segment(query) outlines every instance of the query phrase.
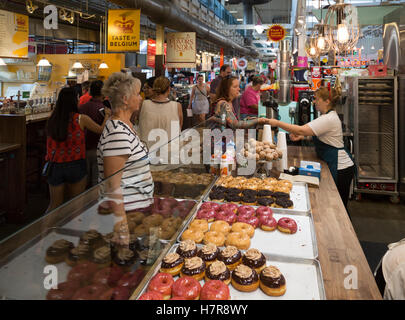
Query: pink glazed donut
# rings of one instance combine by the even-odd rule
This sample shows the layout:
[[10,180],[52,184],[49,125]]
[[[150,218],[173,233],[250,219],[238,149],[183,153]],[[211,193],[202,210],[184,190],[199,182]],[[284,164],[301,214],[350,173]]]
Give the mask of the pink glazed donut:
[[272,217],[273,216],[273,212],[271,208],[264,206],[262,206],[256,209],[256,216],[260,217],[263,216],[268,216]]
[[296,220],[290,219],[292,218],[282,217],[284,218],[280,218],[278,222],[278,229],[282,232],[292,234],[296,233],[297,229],[297,225],[295,221]]
[[203,219],[208,221],[209,222],[213,222],[215,219],[216,212],[212,209],[200,209],[197,214],[196,218],[199,219]]
[[223,210],[216,212],[215,216],[215,220],[221,220],[225,221],[229,224],[231,225],[235,222],[237,217],[234,211],[233,211],[229,209],[225,209],[227,210]]
[[252,207],[247,205],[243,205],[238,208],[237,213],[240,216],[254,216],[255,214],[255,209]]

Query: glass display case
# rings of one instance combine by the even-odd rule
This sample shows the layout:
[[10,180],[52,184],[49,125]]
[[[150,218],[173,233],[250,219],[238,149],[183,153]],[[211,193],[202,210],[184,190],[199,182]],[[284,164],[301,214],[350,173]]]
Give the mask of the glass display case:
[[[148,159],[141,159],[128,165],[135,167],[146,161],[151,162],[150,169],[154,182],[154,196],[149,206],[125,212],[121,205],[124,201],[122,193],[112,189],[112,181],[121,176],[124,169],[35,221],[2,241],[0,247],[0,296],[4,299],[85,299],[97,296],[106,299],[129,299],[137,287],[161,253],[168,249],[193,213],[197,205],[215,181],[217,177],[207,172],[210,169],[202,164],[162,164],[160,152],[166,145],[150,149]],[[179,141],[192,129],[197,132],[205,127],[205,123],[184,131],[182,135],[170,141],[169,144]],[[196,147],[200,148],[199,141],[194,141]],[[53,289],[58,283],[58,290]]]

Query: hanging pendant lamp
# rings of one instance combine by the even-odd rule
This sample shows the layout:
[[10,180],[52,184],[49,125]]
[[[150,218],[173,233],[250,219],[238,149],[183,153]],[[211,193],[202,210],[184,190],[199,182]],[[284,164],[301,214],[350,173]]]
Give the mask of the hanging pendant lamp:
[[305,45],[305,50],[308,57],[314,60],[320,56],[320,52],[317,47],[317,38],[316,38],[311,35],[309,35],[306,40]]
[[353,5],[344,3],[344,0],[335,0],[336,4],[329,7],[325,20],[325,25],[327,25],[327,37],[330,47],[338,53],[341,53],[345,51],[349,51],[353,49],[357,43],[360,33],[360,28],[358,20],[357,8]]

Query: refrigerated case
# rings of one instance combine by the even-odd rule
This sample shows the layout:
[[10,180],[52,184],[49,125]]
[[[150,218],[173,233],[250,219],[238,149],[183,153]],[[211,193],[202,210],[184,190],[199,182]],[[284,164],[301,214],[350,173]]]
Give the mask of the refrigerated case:
[[397,78],[388,76],[386,77],[354,77],[348,78],[349,112],[350,116],[349,124],[353,127],[354,137],[354,157],[357,168],[357,172],[354,191],[358,193],[377,193],[398,196],[398,125]]

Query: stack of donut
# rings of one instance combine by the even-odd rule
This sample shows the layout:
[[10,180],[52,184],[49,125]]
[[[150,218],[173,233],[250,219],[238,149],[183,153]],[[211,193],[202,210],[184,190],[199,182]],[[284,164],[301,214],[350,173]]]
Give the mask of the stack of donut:
[[292,183],[287,180],[280,180],[273,178],[260,179],[258,178],[252,178],[248,179],[244,177],[221,176],[210,192],[209,195],[211,201],[228,202],[238,204],[265,206],[292,209],[294,205],[292,200],[290,198],[290,193],[292,189]]
[[262,160],[269,161],[276,160],[282,157],[283,154],[281,150],[277,149],[276,145],[272,143],[268,142],[264,142],[256,141],[255,139],[251,138],[247,144],[246,142],[242,150],[242,154],[247,158],[254,159],[257,161]]
[[294,219],[285,217],[280,218],[278,222],[273,216],[272,208],[263,206],[256,208],[247,205],[239,206],[230,203],[220,204],[212,202],[204,202],[197,213],[196,218],[190,224],[187,230],[185,230],[181,237],[182,240],[192,240],[198,243],[204,242],[204,244],[212,243],[219,247],[226,245],[232,245],[242,250],[250,248],[250,240],[254,235],[255,229],[259,227],[265,231],[273,231],[277,228],[279,231],[290,234],[296,233],[297,229],[297,225]]
[[50,289],[46,295],[47,300],[128,300],[132,292],[138,285],[145,275],[145,271],[140,269],[124,274],[121,268],[114,266],[98,270],[97,266],[90,262],[80,264],[71,269],[67,277],[67,281],[59,284],[57,289]]

